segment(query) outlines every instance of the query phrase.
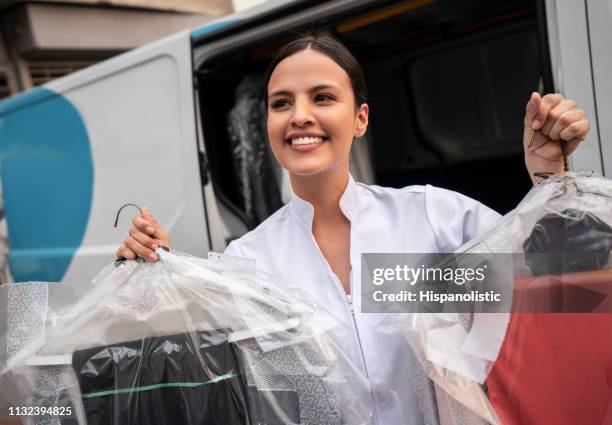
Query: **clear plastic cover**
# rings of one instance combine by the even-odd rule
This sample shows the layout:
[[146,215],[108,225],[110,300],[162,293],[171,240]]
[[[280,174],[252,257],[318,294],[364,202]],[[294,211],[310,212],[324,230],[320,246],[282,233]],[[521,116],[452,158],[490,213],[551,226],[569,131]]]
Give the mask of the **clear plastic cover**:
[[350,331],[297,287],[256,271],[252,265],[221,258],[207,260],[158,250],[160,260],[153,264],[130,260],[117,267],[109,265],[88,285],[25,283],[0,286],[0,326],[3,351],[1,359],[0,386],[11,406],[20,406],[23,423],[42,424],[311,424],[370,424],[373,416],[367,382],[329,335]]
[[274,160],[267,137],[266,122],[266,109],[262,96],[262,78],[257,76],[250,76],[243,79],[236,90],[234,106],[228,115],[228,132],[234,158],[233,162],[237,178],[237,183],[244,206],[246,215],[253,225],[261,222],[283,205],[281,197],[281,188],[282,170],[279,164]]
[[[590,172],[569,172],[551,178],[535,186],[518,206],[487,232],[458,250],[455,259],[465,253],[493,254],[514,254],[512,267],[497,276],[506,276],[502,282],[511,287],[512,305],[508,310],[495,313],[418,313],[389,320],[387,332],[404,334],[428,376],[436,383],[438,392],[459,402],[485,422],[508,425],[531,424],[612,424],[612,296],[612,264],[609,259],[612,248],[612,181]],[[448,424],[463,423],[460,415],[447,412]],[[438,397],[438,411],[443,412],[439,405],[443,397]]]

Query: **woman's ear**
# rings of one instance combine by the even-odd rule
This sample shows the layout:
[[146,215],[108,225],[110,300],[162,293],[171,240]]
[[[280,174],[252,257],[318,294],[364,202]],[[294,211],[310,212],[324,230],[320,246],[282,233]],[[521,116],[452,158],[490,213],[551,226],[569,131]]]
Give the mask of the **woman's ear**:
[[356,120],[356,124],[355,135],[357,138],[362,137],[365,133],[367,129],[368,123],[369,107],[367,103],[363,103],[357,111]]

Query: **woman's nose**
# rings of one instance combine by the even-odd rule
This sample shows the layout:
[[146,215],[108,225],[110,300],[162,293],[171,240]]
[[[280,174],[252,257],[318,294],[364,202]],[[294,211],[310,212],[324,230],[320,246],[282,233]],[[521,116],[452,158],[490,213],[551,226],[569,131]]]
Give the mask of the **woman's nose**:
[[291,125],[294,126],[300,127],[312,124],[314,123],[314,118],[310,106],[307,102],[303,101],[297,101],[294,106],[293,111],[291,118]]

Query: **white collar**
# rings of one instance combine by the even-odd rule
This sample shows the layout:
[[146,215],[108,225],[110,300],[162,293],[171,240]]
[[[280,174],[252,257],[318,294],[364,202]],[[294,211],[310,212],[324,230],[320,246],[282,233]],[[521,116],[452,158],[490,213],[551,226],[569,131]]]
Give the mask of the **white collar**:
[[[340,198],[339,205],[342,212],[347,218],[349,221],[353,221],[358,211],[359,203],[359,190],[353,176],[349,173],[349,179],[346,187]],[[312,223],[314,212],[314,207],[310,203],[303,199],[293,192],[292,199],[288,206],[291,213],[295,214],[296,218],[306,226],[310,231],[312,228]]]

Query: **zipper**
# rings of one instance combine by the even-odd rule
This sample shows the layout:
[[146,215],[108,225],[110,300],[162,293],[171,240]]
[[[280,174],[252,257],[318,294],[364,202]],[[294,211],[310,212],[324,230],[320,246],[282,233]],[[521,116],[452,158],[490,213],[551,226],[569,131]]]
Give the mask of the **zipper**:
[[[349,261],[351,268],[349,279],[350,294],[347,294],[347,300],[350,314],[352,319],[354,331],[356,335],[363,366],[366,377],[368,381],[368,388],[371,399],[374,418],[374,424],[379,424],[376,402],[372,389],[372,383],[369,377],[368,369],[363,351],[362,344],[355,317],[354,306],[354,301],[353,297],[354,293],[353,283],[354,281],[353,276],[354,270],[352,258],[352,247],[353,235],[352,233],[353,227],[352,222],[349,235],[350,239],[349,246]],[[335,274],[334,275],[339,283],[341,283]],[[344,292],[343,287],[341,292]],[[328,265],[331,272],[331,269]]]
[[[311,231],[309,231],[312,241],[318,252],[321,260],[327,268],[328,273],[336,283],[337,288],[351,317],[353,333],[357,340],[360,355],[365,375],[368,382],[368,391],[370,395],[374,417],[374,425],[379,424],[375,401],[365,359],[363,352],[362,345],[357,326],[354,313],[354,309],[352,296],[353,292],[353,279],[350,280],[350,294],[346,294],[342,284],[339,279],[333,271],[330,266],[317,243]],[[349,260],[351,264],[351,276],[352,274],[352,262],[349,249]],[[351,233],[351,240],[352,238],[352,231]]]
[[[368,383],[368,389],[371,399],[374,416],[374,423],[378,425],[378,418],[375,399],[373,393],[366,362],[363,352],[362,345],[354,313],[353,294],[353,282],[352,277],[350,283],[350,294],[345,293],[342,284],[329,265],[321,253],[322,258],[328,267],[328,271],[337,285],[337,287],[340,291],[343,298],[346,301],[345,305],[347,308],[351,317],[353,331],[358,343],[359,349],[359,354],[360,354],[364,372]],[[351,275],[352,273],[352,263],[351,265]]]

